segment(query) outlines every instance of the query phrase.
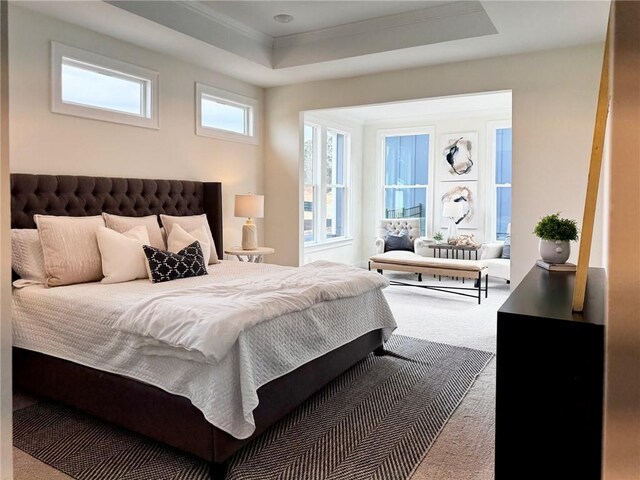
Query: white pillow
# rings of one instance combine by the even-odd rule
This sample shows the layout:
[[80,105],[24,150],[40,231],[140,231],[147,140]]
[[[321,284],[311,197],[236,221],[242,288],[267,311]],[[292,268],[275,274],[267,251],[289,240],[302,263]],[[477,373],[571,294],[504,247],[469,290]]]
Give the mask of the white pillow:
[[102,261],[102,269],[104,276],[101,282],[107,284],[124,282],[147,277],[146,264],[147,260],[142,245],[149,245],[149,237],[147,229],[144,225],[139,225],[123,233],[119,233],[114,230],[104,227],[98,228],[97,239]]
[[96,235],[98,228],[104,227],[104,222],[101,216],[90,216],[78,217],[42,215],[36,214],[34,220],[37,226],[43,252],[46,277],[45,284],[49,287],[97,281],[102,278],[101,258]]
[[210,249],[210,255],[208,264],[213,264],[218,263],[218,257],[215,245],[207,219],[206,214],[187,216],[172,216],[161,214],[160,215],[161,222],[169,236],[174,225],[180,225],[185,231],[190,232],[199,228],[200,227],[204,227],[209,239]]
[[205,262],[205,266],[209,264],[210,252],[211,252],[208,234],[204,228],[205,227],[200,227],[187,233],[179,224],[175,224],[172,228],[167,240],[168,251],[176,253],[195,242],[197,240],[200,244]]
[[130,231],[133,227],[140,226],[146,226],[150,243],[147,244],[160,249],[165,249],[166,247],[165,241],[159,225],[157,215],[152,215],[141,217],[130,217],[103,213],[102,216],[107,227],[120,233],[124,233]]
[[12,269],[21,277],[13,283],[14,287],[21,288],[29,285],[44,284],[46,277],[43,252],[37,229],[11,229],[11,236]]

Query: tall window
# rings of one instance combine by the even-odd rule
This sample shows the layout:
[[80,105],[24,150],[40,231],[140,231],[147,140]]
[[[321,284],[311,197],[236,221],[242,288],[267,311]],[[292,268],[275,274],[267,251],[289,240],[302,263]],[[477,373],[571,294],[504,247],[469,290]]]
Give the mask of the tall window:
[[304,167],[304,240],[306,244],[317,244],[348,237],[348,183],[349,135],[344,132],[322,126],[307,123],[304,127],[304,149],[303,153]]
[[52,112],[100,120],[154,128],[158,128],[158,73],[141,67],[55,42],[52,42]]
[[421,234],[425,235],[426,223],[426,215],[428,192],[429,138],[429,134],[386,136],[384,140],[384,218],[421,218]]
[[512,167],[512,128],[495,128],[495,171],[496,205],[495,221],[496,237],[499,240],[504,240],[507,235],[507,228],[511,220],[511,189]]

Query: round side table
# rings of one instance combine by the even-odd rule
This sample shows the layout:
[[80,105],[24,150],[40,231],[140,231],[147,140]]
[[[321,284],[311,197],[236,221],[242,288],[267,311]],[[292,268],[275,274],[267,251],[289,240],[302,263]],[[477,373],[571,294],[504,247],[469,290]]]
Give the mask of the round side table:
[[227,255],[233,255],[237,257],[239,261],[256,263],[263,263],[263,256],[275,253],[275,249],[270,247],[258,247],[252,250],[245,250],[238,246],[235,246],[224,250]]

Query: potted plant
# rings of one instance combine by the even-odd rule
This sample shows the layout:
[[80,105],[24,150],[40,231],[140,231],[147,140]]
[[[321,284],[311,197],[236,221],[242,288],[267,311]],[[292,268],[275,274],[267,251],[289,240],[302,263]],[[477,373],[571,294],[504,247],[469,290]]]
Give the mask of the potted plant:
[[570,241],[578,241],[578,230],[576,221],[560,217],[560,212],[542,217],[535,227],[534,234],[540,238],[539,250],[542,260],[550,264],[561,264],[566,262],[570,255]]
[[435,240],[437,244],[441,243],[444,239],[444,237],[442,233],[438,231],[433,235],[433,239]]

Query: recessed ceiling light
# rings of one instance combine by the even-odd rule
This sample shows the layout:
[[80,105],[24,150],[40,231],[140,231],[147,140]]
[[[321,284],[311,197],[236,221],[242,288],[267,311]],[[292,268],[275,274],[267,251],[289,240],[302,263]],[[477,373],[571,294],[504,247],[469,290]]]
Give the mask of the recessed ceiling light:
[[285,24],[288,23],[292,22],[295,18],[291,15],[287,14],[278,14],[273,17],[273,18],[276,22]]

